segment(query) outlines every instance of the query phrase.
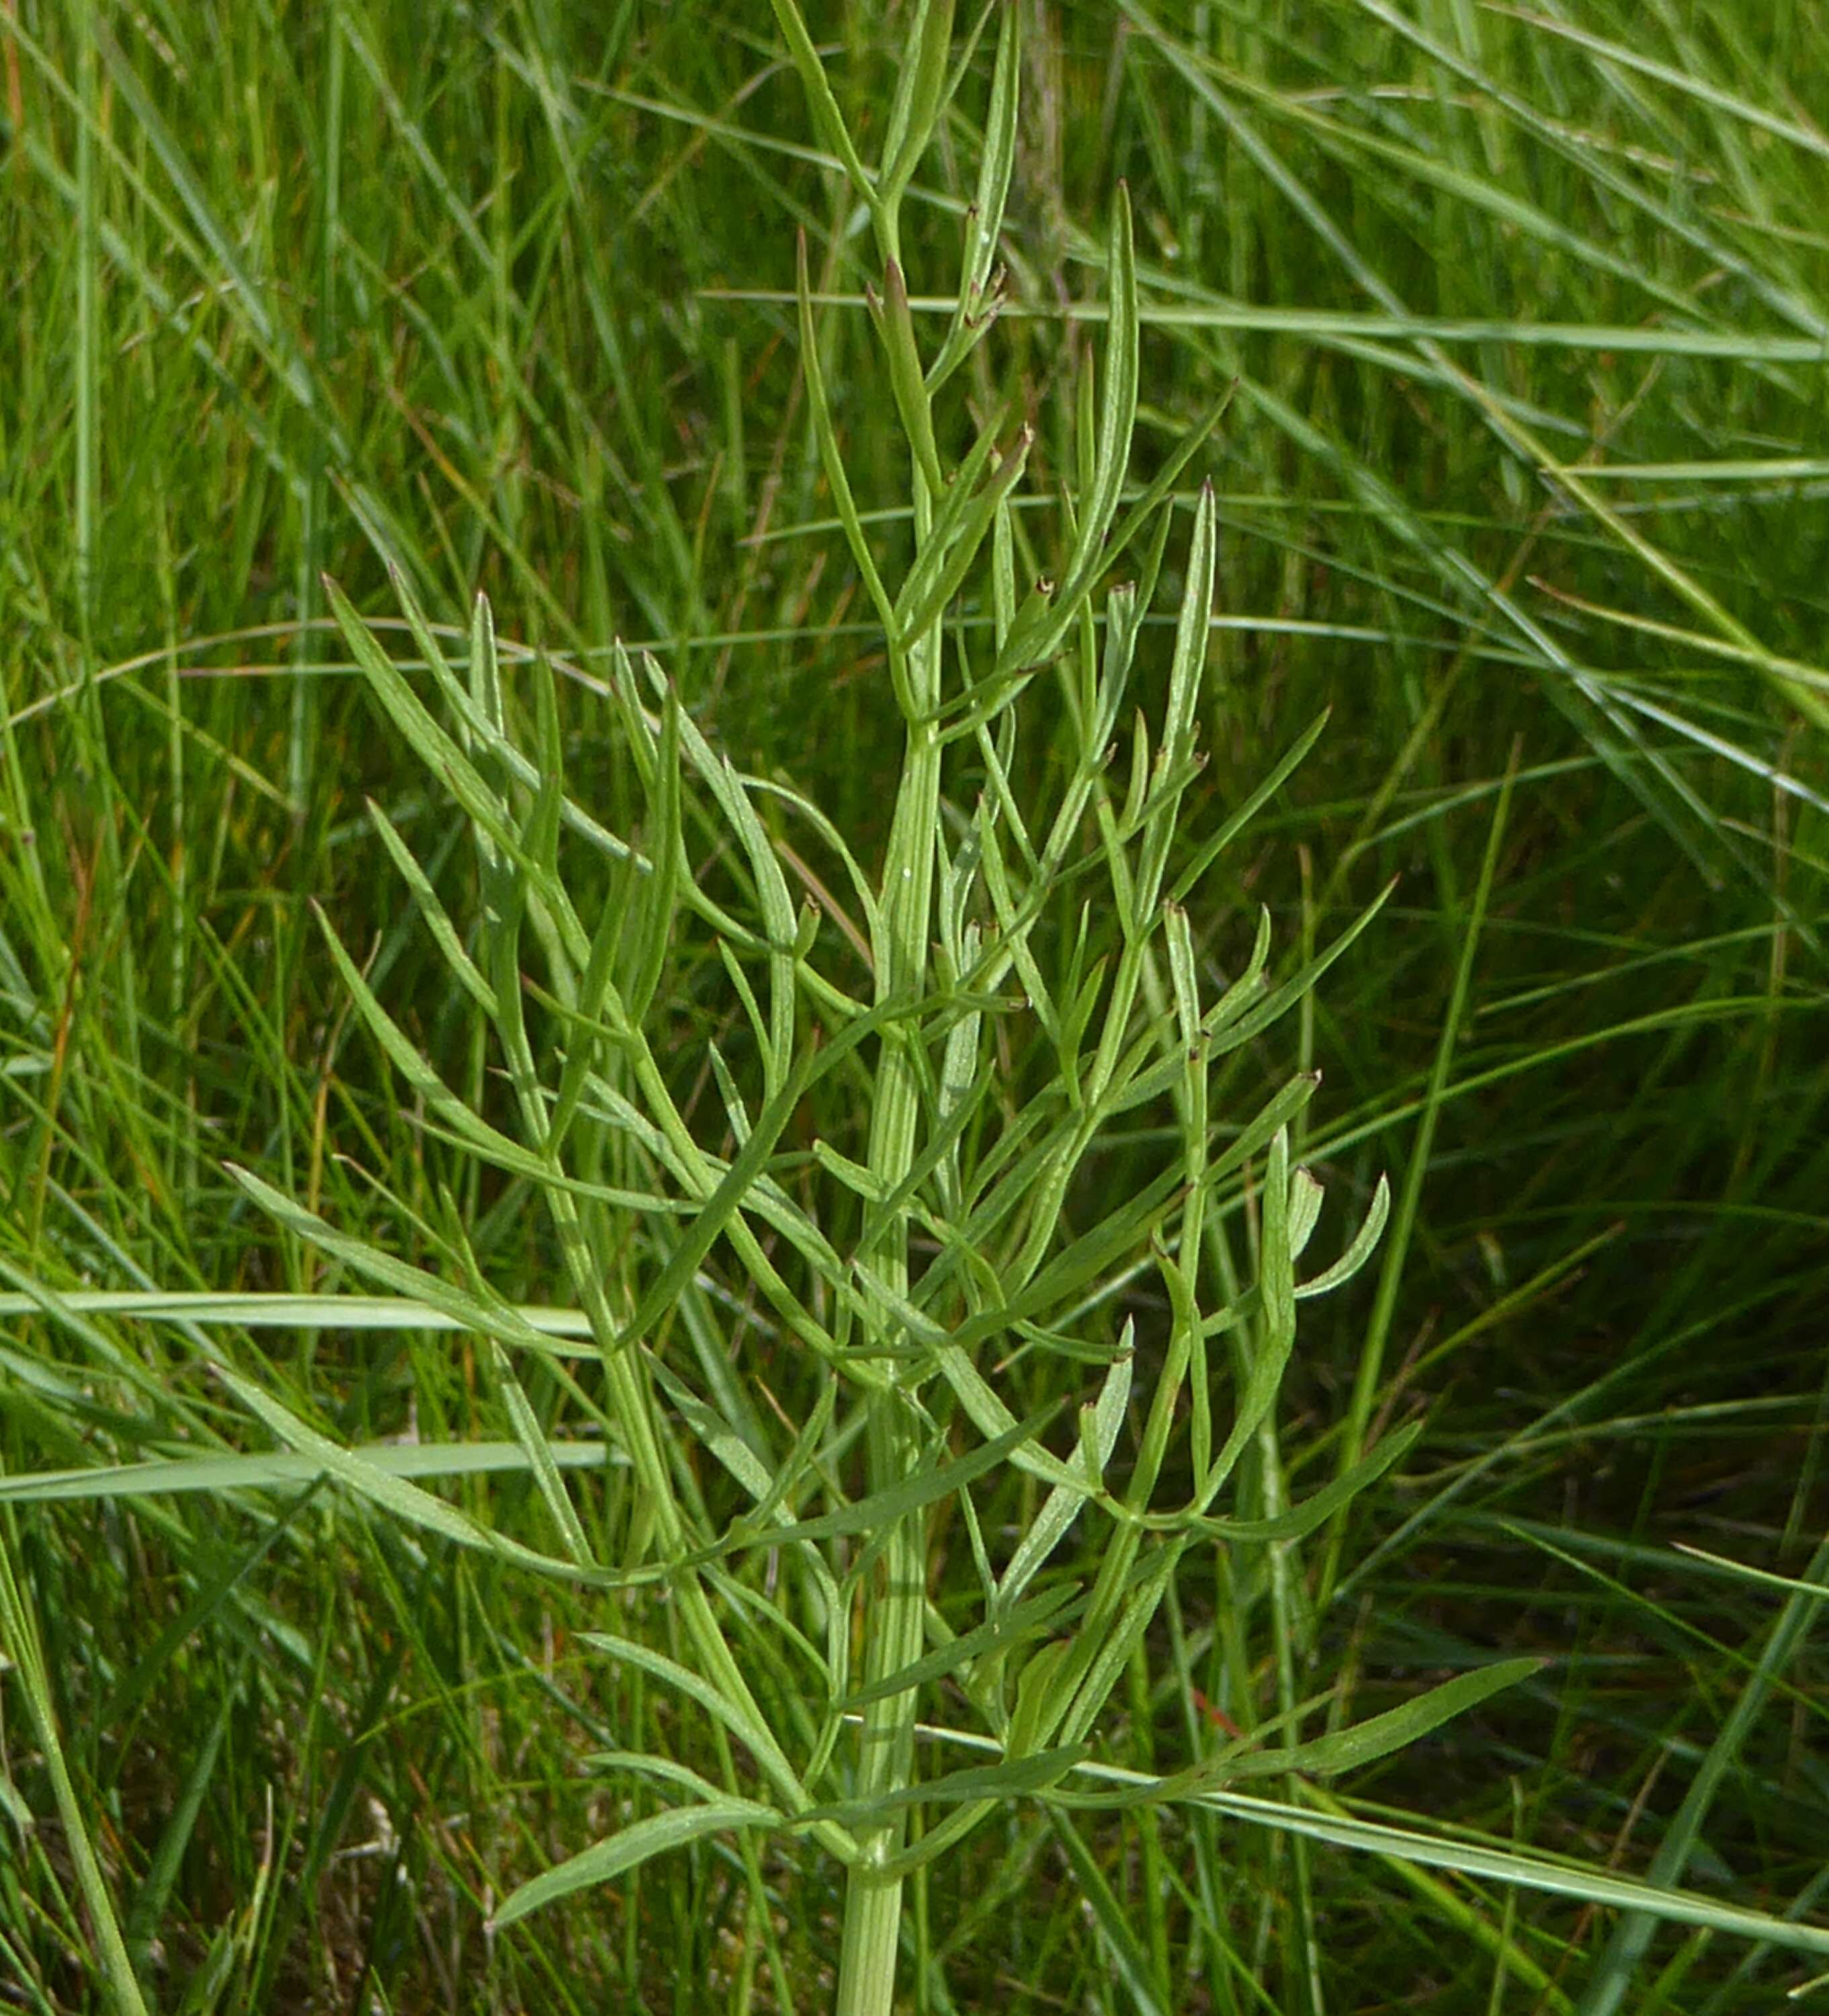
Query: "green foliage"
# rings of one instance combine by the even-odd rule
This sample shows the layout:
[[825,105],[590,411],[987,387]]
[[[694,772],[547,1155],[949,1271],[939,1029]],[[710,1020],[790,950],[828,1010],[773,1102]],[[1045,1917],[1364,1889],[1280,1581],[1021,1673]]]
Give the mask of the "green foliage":
[[949,2007],[1741,2009],[1820,1969],[1821,1216],[1821,30],[1806,10],[1327,5],[703,9],[53,8],[0,13],[5,175],[0,606],[9,653],[0,764],[1,1980],[34,2008],[654,2007]]

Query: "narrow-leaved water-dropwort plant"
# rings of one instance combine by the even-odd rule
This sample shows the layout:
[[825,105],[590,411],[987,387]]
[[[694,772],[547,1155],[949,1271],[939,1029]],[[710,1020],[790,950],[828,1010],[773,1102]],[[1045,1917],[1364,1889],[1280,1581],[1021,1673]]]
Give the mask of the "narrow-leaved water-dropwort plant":
[[[956,85],[948,0],[918,5],[877,167],[865,166],[793,0],[775,2],[819,135],[869,222],[881,272],[869,300],[909,478],[913,554],[897,574],[855,502],[822,369],[802,243],[798,313],[805,389],[824,475],[880,632],[903,751],[886,844],[873,873],[825,813],[783,783],[740,775],[714,749],[656,664],[616,653],[611,690],[591,723],[639,779],[639,832],[613,833],[567,793],[558,698],[545,662],[499,646],[479,599],[462,676],[402,584],[400,596],[431,686],[422,693],[332,588],[331,600],[375,700],[473,834],[481,902],[461,921],[380,808],[376,828],[455,976],[494,1030],[513,1129],[441,1078],[325,920],[328,943],[357,1011],[437,1132],[543,1206],[596,1354],[583,1366],[491,1289],[454,1222],[441,1274],[362,1244],[250,1175],[241,1181],[272,1216],[368,1280],[430,1305],[478,1337],[549,1516],[546,1549],[490,1532],[444,1499],[329,1442],[247,1380],[222,1375],[278,1435],[388,1511],[524,1568],[605,1591],[597,1655],[639,1669],[703,1719],[697,1757],[617,1755],[605,1767],[646,1777],[669,1803],[578,1851],[506,1899],[496,1927],[709,1834],[737,1840],[759,1909],[765,1847],[835,1857],[847,1885],[836,2004],[844,2016],[884,2016],[892,2004],[904,1883],[1002,1804],[1201,1800],[1237,1779],[1356,1764],[1397,1747],[1516,1677],[1527,1661],[1467,1675],[1358,1729],[1276,1749],[1230,1744],[1164,1779],[1100,1769],[1096,1754],[1112,1690],[1140,1651],[1190,1548],[1277,1548],[1327,1520],[1410,1445],[1393,1435],[1309,1502],[1253,1521],[1227,1516],[1241,1460],[1261,1451],[1295,1337],[1297,1303],[1348,1280],[1374,1245],[1386,1211],[1383,1186],[1334,1264],[1298,1275],[1321,1206],[1319,1184],[1291,1161],[1290,1128],[1316,1082],[1295,1073],[1251,1111],[1214,1111],[1215,1067],[1273,1028],[1366,923],[1275,985],[1267,915],[1230,984],[1210,988],[1186,903],[1320,731],[1316,723],[1209,833],[1194,830],[1217,531],[1210,493],[1193,509],[1164,704],[1147,715],[1130,690],[1195,434],[1126,505],[1140,365],[1136,286],[1127,196],[1112,207],[1100,385],[1082,385],[1079,469],[1054,581],[1021,586],[1014,505],[1031,443],[1024,428],[988,424],[955,459],[949,383],[996,323],[998,241],[1015,150],[1020,9],[1001,8],[985,142],[953,318],[931,352],[918,342],[902,261],[902,204]],[[718,1117],[689,1111],[667,1032],[668,980],[709,951],[723,969],[740,1038],[701,1053]],[[754,1403],[760,1370],[730,1356],[707,1280],[766,1313],[803,1413],[785,1425]],[[557,1415],[599,1428],[628,1482],[588,1528],[553,1431]],[[1125,1193],[1100,1188],[1107,1137],[1145,1115],[1168,1147]],[[841,869],[848,897],[797,901],[796,822]],[[1154,1270],[1168,1312],[1142,1339],[1128,1284]],[[1104,1530],[1070,1575],[1053,1564],[1077,1520]],[[805,1134],[807,1113],[859,1115],[852,1136]],[[1044,710],[1055,762],[1017,761]],[[924,1705],[966,1751],[916,1742]],[[1242,1279],[1235,1242],[1248,1202],[1255,1278]],[[934,1571],[942,1534],[955,1546],[942,1598]],[[1019,1031],[1029,1065],[1003,1075]]]

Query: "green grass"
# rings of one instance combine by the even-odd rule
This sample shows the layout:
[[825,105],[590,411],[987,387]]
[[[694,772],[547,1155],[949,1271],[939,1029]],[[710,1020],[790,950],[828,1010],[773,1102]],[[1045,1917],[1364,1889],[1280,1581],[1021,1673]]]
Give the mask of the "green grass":
[[[870,314],[895,251],[924,362],[945,337],[989,128],[1003,19],[961,8],[959,82],[899,200],[873,218],[834,158],[769,9],[38,5],[0,9],[0,1989],[34,2011],[824,2009],[898,1944],[896,2007],[1348,2011],[1749,2011],[1827,1969],[1820,1592],[1829,1075],[1824,1073],[1828,440],[1821,421],[1829,30],[1803,5],[1046,5],[1021,0],[1002,314],[924,421]],[[1154,1451],[1158,1511],[1196,1497],[1251,1395],[1273,1407],[1212,1510],[1262,1521],[1352,1475],[1363,1486],[1298,1539],[1150,1532],[1148,1613],[1124,1607],[1128,1528],[1089,1503],[1042,1570],[1008,1647],[872,1705],[877,1746],[833,1703],[987,1614],[1066,1463],[1104,1453],[1119,1499]],[[887,650],[860,542],[893,597],[959,462],[1035,429],[1002,531],[909,639]],[[902,705],[992,670],[1030,581],[1054,574],[1096,626],[924,769]],[[918,66],[913,4],[809,16],[848,141],[873,167]],[[1110,1028],[1151,1096],[1101,1116],[1072,1156],[1038,1155]],[[1090,728],[1112,582],[1151,574],[1107,766]],[[595,1053],[607,1091],[678,1121],[668,1148],[575,1085],[561,1186],[542,1132],[562,1058]],[[1186,1067],[1184,1038],[1247,967],[1266,909],[1269,986],[1248,1041]],[[1120,520],[1230,395],[1110,578],[1069,562],[1096,499]],[[1355,1280],[1298,1306],[1279,1388],[1280,1283],[1319,1272],[1372,1209],[1381,1175],[1392,1207]],[[591,931],[615,905],[614,985],[650,1061],[583,1027]],[[516,1920],[506,1900],[593,1843],[672,1844]],[[1140,333],[1127,455],[1100,419],[1126,373],[1121,180],[1129,189]],[[1054,1720],[1039,1640],[1120,1650]],[[848,1843],[906,1857],[899,1911],[848,1900]],[[1168,780],[1123,833],[1136,714]],[[905,1298],[974,1337],[995,1415]],[[918,1033],[841,1043],[847,1017],[887,1002]],[[1005,948],[960,993],[958,921]],[[876,1533],[903,1571],[887,1597],[857,1595]],[[962,1059],[970,1111],[948,1143],[936,1087]],[[911,1854],[953,1814],[988,1810],[933,1859]]]

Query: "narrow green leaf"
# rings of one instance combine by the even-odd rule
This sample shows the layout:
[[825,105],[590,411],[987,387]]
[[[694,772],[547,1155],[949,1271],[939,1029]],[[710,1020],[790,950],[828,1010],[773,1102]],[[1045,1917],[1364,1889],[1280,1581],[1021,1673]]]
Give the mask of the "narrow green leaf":
[[906,613],[910,607],[927,597],[931,584],[960,538],[961,528],[996,452],[996,435],[993,427],[981,428],[963,459],[935,496],[931,523],[896,597],[898,629],[905,635],[909,629]]
[[1077,1743],[1089,1737],[1112,1690],[1155,1617],[1180,1561],[1182,1543],[1172,1539],[1163,1543],[1152,1560],[1147,1557],[1110,1631],[1083,1648],[1090,1656],[1068,1664],[1056,1678],[1052,1701],[1043,1708],[1040,1727],[1057,1729],[1063,1743]]
[[1375,1248],[1389,1211],[1389,1187],[1388,1178],[1381,1174],[1363,1220],[1341,1257],[1307,1282],[1298,1283],[1294,1291],[1298,1301],[1327,1294],[1348,1282],[1363,1267]]
[[[1090,1443],[1096,1465],[1082,1482],[1057,1484],[1024,1532],[996,1587],[996,1609],[1015,1602],[1060,1543],[1087,1500],[1096,1494],[1116,1446],[1118,1434],[1129,1407],[1134,1377],[1134,1321],[1126,1319],[1119,1355],[1108,1368],[1098,1397],[1089,1411],[1091,1416]],[[1086,1453],[1088,1436],[1082,1433],[1082,1451]]]
[[1564,1863],[1376,1821],[1321,1814],[1254,1795],[1219,1791],[1194,1794],[1182,1802],[1209,1809],[1240,1823],[1311,1838],[1352,1850],[1565,1897],[1586,1908],[1640,1911],[1660,1921],[1690,1924],[1791,1950],[1829,1957],[1829,1929],[1672,1888],[1663,1889],[1573,1861]]
[[880,175],[884,202],[891,207],[898,202],[930,142],[943,103],[952,38],[955,0],[920,0],[902,66],[885,140],[885,157]]
[[338,585],[326,575],[322,582],[326,599],[358,665],[398,733],[431,773],[446,785],[478,828],[499,843],[508,839],[509,822],[507,808],[482,779],[455,743],[423,706],[392,660],[382,650]]
[[838,1706],[839,1712],[852,1712],[878,1699],[912,1691],[950,1677],[987,1654],[1003,1651],[1057,1629],[1084,1607],[1078,1584],[1064,1584],[1014,1605],[970,1630],[958,1635],[913,1662],[848,1695]]
[[[1392,1237],[1384,1248],[1373,1306],[1359,1355],[1338,1464],[1343,1472],[1357,1459],[1377,1399],[1385,1348],[1395,1315],[1399,1287],[1431,1161],[1432,1143],[1467,1010],[1477,955],[1496,878],[1521,752],[1515,740],[1504,779],[1494,805],[1479,874],[1466,917],[1457,920],[1460,951],[1436,1045],[1428,1085],[1401,1187]],[[1344,1535],[1336,1528],[1322,1566],[1320,1586],[1323,1604],[1335,1583]]]
[[[768,1733],[752,1720],[747,1706],[730,1698],[710,1682],[666,1655],[639,1643],[614,1634],[592,1632],[578,1634],[582,1642],[618,1662],[636,1668],[693,1701],[743,1743],[765,1768],[780,1753]],[[806,1803],[797,1787],[782,1778],[784,1765],[774,1770],[779,1788],[787,1794],[791,1809],[797,1810]]]
[[[1647,1881],[1652,1886],[1675,1885],[1692,1857],[1716,1795],[1730,1773],[1735,1769],[1758,1722],[1773,1684],[1800,1651],[1816,1617],[1816,1600],[1829,1587],[1829,1539],[1817,1546],[1799,1588],[1792,1594],[1766,1632],[1732,1705],[1721,1719],[1651,1863]],[[1591,1975],[1579,2007],[1580,2016],[1611,2016],[1628,1993],[1648,1949],[1659,1912],[1643,1906],[1617,1922]]]
[[1212,484],[1203,483],[1197,506],[1186,571],[1186,585],[1178,616],[1162,735],[1164,760],[1171,769],[1185,761],[1194,751],[1197,716],[1210,638],[1217,550],[1216,505]]
[[1179,1799],[1188,1791],[1257,1777],[1298,1773],[1326,1777],[1359,1768],[1413,1744],[1454,1717],[1467,1712],[1496,1694],[1543,1670],[1546,1661],[1536,1658],[1521,1658],[1503,1661],[1455,1677],[1407,1702],[1352,1726],[1284,1749],[1230,1753],[1204,1762],[1167,1782],[1176,1787],[1163,1796]]
[[943,497],[946,487],[935,441],[929,396],[916,343],[906,285],[899,263],[892,257],[886,265],[883,297],[868,290],[866,301],[871,319],[883,343],[888,365],[891,391],[914,463],[933,500]]
[[796,1825],[833,1820],[861,1834],[909,1807],[980,1802],[998,1805],[1038,1795],[1058,1784],[1087,1753],[1087,1746],[1075,1744],[1007,1759],[996,1765],[967,1767],[868,1798],[840,1802],[797,1817]]
[[[461,1138],[505,1166],[527,1165],[529,1156],[521,1144],[491,1126],[447,1087],[379,1001],[320,906],[311,905],[332,959],[363,1021],[412,1090]],[[535,1160],[530,1166],[544,1179],[545,1165]],[[491,1012],[499,1013],[499,1004],[491,989]]]
[[1289,1208],[1291,1260],[1300,1258],[1320,1220],[1323,1193],[1322,1186],[1307,1169],[1298,1166],[1291,1173]]
[[[466,1327],[442,1310],[433,1309],[412,1297],[371,1297],[356,1294],[300,1294],[283,1292],[142,1290],[71,1290],[56,1299],[72,1316],[91,1315],[191,1326],[308,1330],[438,1331]],[[508,1305],[517,1319],[549,1340],[587,1338],[589,1323],[580,1312],[537,1305]],[[38,1294],[0,1293],[0,1320],[55,1312]]]
[[511,1362],[500,1343],[490,1340],[496,1379],[502,1391],[517,1442],[528,1460],[536,1484],[558,1530],[567,1554],[577,1564],[591,1566],[596,1559],[562,1478],[555,1451],[515,1374]]
[[1079,603],[1115,556],[1106,544],[1127,473],[1137,404],[1140,346],[1134,249],[1128,187],[1121,181],[1113,209],[1107,258],[1107,283],[1110,296],[1104,392],[1098,427],[1093,479],[1080,505],[1080,526],[1059,599],[1050,607],[1037,610],[1029,622],[1020,615],[996,662],[1000,673],[1050,657],[1077,616]]
[[[807,385],[808,408],[823,467],[833,495],[834,510],[886,634],[893,639],[899,635],[893,606],[877,568],[850,487],[833,423],[812,315],[805,232],[797,240],[797,279],[801,365]],[[794,0],[774,0],[778,11]]]
[[[916,563],[898,599],[898,634],[904,649],[911,649],[941,617],[977,558],[988,531],[1024,472],[1033,437],[1032,429],[1024,427],[1013,449],[1003,456],[981,491],[965,502],[959,511],[956,535],[932,564],[925,564],[938,543],[931,543]],[[967,478],[963,466],[953,482],[962,486]],[[929,718],[939,720],[945,710]],[[960,723],[949,724],[956,732]]]
[[71,1778],[58,1723],[36,1616],[28,1607],[27,1584],[22,1584],[13,1563],[13,1541],[10,1521],[0,1526],[0,1658],[5,1661],[9,1693],[23,1694],[27,1719],[38,1748],[38,1763],[49,1780],[63,1832],[61,1849],[74,1867],[77,1889],[90,1917],[94,1960],[121,2016],[149,2016],[114,1910],[113,1899],[92,1839],[88,1815]]
[[1326,710],[1316,718],[1228,817],[1216,832],[1200,846],[1186,869],[1179,876],[1168,892],[1175,901],[1184,902],[1227,846],[1248,827],[1309,754],[1326,727],[1330,714]]
[[796,0],[772,0],[774,10],[805,93],[815,128],[823,146],[837,158],[858,196],[875,211],[878,202],[874,187],[855,147]]
[[935,1361],[938,1370],[956,1394],[968,1419],[988,1442],[1003,1443],[1008,1438],[1011,1460],[1015,1467],[1079,1493],[1085,1488],[1071,1469],[1045,1451],[1014,1438],[1018,1424],[1007,1407],[958,1345],[937,1341]]
[[1051,1831],[1064,1850],[1086,1907],[1107,1949],[1114,1973],[1122,1985],[1136,2016],[1171,2016],[1172,2007],[1165,2000],[1132,1922],[1132,1913],[1116,1895],[1105,1873],[1066,1813],[1050,1814]]
[[[1252,1546],[1278,1544],[1303,1538],[1323,1524],[1402,1459],[1422,1435],[1422,1424],[1413,1422],[1381,1438],[1352,1468],[1278,1516],[1258,1520],[1198,1519],[1198,1530],[1217,1539]],[[1179,1515],[1172,1515],[1161,1522],[1171,1530],[1180,1524]]]
[[995,319],[1000,304],[1001,283],[996,261],[1006,200],[1014,168],[1018,105],[1021,16],[1019,7],[1007,5],[999,9],[999,35],[976,193],[967,217],[959,301],[949,333],[928,372],[927,391],[934,394],[967,356]]
[[365,808],[388,853],[410,889],[434,939],[452,974],[471,998],[487,1012],[494,1010],[494,993],[466,949],[450,918],[416,858],[379,805],[372,797],[365,801]]
[[1320,977],[1352,945],[1380,912],[1396,887],[1394,878],[1357,918],[1290,979],[1264,995],[1260,1002],[1230,1024],[1222,1031],[1215,1031],[1213,1055],[1218,1057],[1250,1041],[1281,1017],[1295,1003],[1312,992]]
[[268,1215],[310,1244],[420,1305],[436,1310],[452,1321],[454,1327],[553,1358],[563,1356],[552,1339],[508,1303],[485,1300],[345,1233],[236,1164],[223,1165],[232,1179]]
[[1294,1269],[1289,1239],[1289,1143],[1287,1128],[1280,1126],[1271,1141],[1262,1188],[1262,1212],[1258,1266],[1259,1325],[1232,1429],[1204,1481],[1194,1509],[1206,1512],[1274,1405],[1295,1341],[1296,1324]]
[[581,1890],[607,1882],[657,1856],[718,1832],[778,1827],[783,1817],[776,1809],[753,1802],[725,1798],[715,1804],[671,1809],[636,1822],[544,1872],[512,1892],[490,1921],[491,1930],[501,1931],[535,1910]]
[[[0,1478],[0,1503],[96,1501],[201,1492],[215,1495],[239,1491],[294,1490],[324,1474],[315,1459],[294,1453],[263,1453],[257,1454],[201,1455],[79,1468],[9,1474]],[[532,1467],[528,1453],[519,1442],[487,1441],[473,1442],[369,1443],[354,1445],[351,1453],[367,1467],[406,1478],[525,1474]],[[596,1470],[627,1460],[603,1442],[548,1441],[551,1460],[560,1468]]]
[[211,1368],[248,1412],[262,1421],[280,1442],[314,1462],[322,1471],[390,1515],[469,1549],[492,1555],[539,1575],[605,1586],[614,1586],[616,1578],[586,1564],[545,1555],[492,1529],[479,1525],[456,1508],[394,1471],[370,1463],[356,1450],[342,1446],[309,1427],[277,1401],[225,1365]]
[[891,1485],[829,1513],[762,1532],[745,1533],[731,1543],[747,1549],[770,1548],[792,1541],[809,1541],[860,1533],[879,1535],[910,1514],[952,1496],[1012,1459],[1037,1438],[1057,1409],[1052,1405],[1011,1427],[951,1463],[914,1470]]
[[1190,1053],[1199,1042],[1201,1033],[1197,972],[1190,929],[1184,908],[1171,902],[1164,907],[1165,939],[1182,1046]]
[[769,1499],[774,1487],[769,1473],[758,1456],[729,1420],[697,1395],[657,1355],[648,1354],[647,1361],[651,1373],[669,1402],[679,1412],[696,1438],[758,1503]]

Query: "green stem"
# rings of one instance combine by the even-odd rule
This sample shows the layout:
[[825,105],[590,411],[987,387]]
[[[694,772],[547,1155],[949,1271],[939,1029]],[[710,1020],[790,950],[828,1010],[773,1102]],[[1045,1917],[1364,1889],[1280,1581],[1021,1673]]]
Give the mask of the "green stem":
[[875,1879],[861,1865],[851,1871],[848,1880],[841,1957],[837,2016],[889,2016],[892,2007],[899,1935],[902,1878]]
[[[941,637],[937,627],[911,649],[906,673],[916,713],[908,725],[903,769],[885,865],[877,990],[877,1002],[916,995],[925,985],[942,752],[931,720],[941,687]],[[893,1999],[902,1899],[902,1877],[881,1874],[905,1841],[905,1809],[880,1827],[859,1830],[859,1859],[849,1872],[837,2004],[837,2016],[887,2016]],[[866,1679],[876,1683],[913,1662],[924,1647],[926,1521],[917,1511],[898,1521],[884,1548],[880,1587],[866,1608]],[[880,1054],[869,1151],[870,1167],[889,1189],[901,1183],[914,1161],[920,1119],[919,1080],[901,1032],[885,1034]],[[863,1717],[857,1795],[866,1800],[903,1789],[913,1778],[916,1695],[905,1690],[870,1702]],[[868,1401],[867,1445],[871,1491],[892,1489],[919,1460],[919,1442],[898,1388],[893,1381]],[[908,1287],[907,1227],[900,1219],[885,1228],[873,1262],[898,1296]],[[924,540],[931,522],[932,500],[916,476],[916,542]]]

